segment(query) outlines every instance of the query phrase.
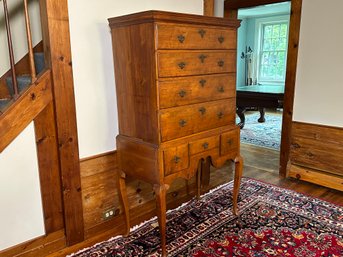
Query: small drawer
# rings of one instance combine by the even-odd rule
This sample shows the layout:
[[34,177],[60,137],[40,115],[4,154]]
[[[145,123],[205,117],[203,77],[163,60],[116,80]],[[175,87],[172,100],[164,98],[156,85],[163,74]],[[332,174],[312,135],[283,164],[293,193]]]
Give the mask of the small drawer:
[[169,175],[187,168],[189,167],[188,145],[188,144],[184,144],[182,145],[164,150],[163,154],[164,164],[164,172],[165,176]]
[[229,74],[212,75],[200,76],[196,76],[176,78],[172,78],[161,79],[158,83],[159,91],[160,109],[190,104],[210,101],[227,98],[236,97],[236,73],[231,73]]
[[157,37],[156,43],[157,49],[236,49],[236,29],[227,29],[211,27],[201,26],[184,26],[176,24],[165,24],[161,23],[157,25]]
[[159,77],[171,77],[180,76],[197,75],[217,73],[223,73],[236,72],[236,52],[232,50],[221,51],[159,51],[157,55],[158,60],[158,71]]
[[239,128],[237,129],[235,129],[228,132],[223,133],[220,137],[221,137],[220,142],[220,153],[222,156],[234,151],[236,151],[238,148],[240,137],[240,133]]
[[189,143],[189,147],[190,155],[194,155],[211,149],[220,147],[219,146],[219,138],[218,136],[214,136],[212,137],[206,138],[192,142]]

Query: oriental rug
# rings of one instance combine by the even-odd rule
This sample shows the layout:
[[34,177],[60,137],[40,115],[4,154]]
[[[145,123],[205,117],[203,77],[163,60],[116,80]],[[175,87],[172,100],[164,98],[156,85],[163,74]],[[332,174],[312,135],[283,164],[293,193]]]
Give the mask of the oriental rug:
[[[266,113],[265,118],[265,123],[260,123],[257,121],[260,116],[258,111],[253,113],[247,113],[246,116],[245,125],[241,131],[241,142],[255,145],[259,146],[273,149],[278,150],[280,149],[281,133],[282,119],[282,114]],[[237,123],[240,121],[237,117]]]
[[[232,215],[232,182],[224,185],[203,196],[200,200],[193,200],[175,210],[167,212],[167,244],[168,256],[190,256],[199,257],[240,256],[269,257],[273,256],[316,257],[322,256],[333,257],[343,256],[343,207],[339,206],[317,199],[312,198],[292,191],[251,179],[243,178],[239,199],[239,216]],[[160,242],[156,217],[133,230],[128,237],[117,237],[98,244],[73,255],[78,257],[115,256],[160,256],[159,247]]]

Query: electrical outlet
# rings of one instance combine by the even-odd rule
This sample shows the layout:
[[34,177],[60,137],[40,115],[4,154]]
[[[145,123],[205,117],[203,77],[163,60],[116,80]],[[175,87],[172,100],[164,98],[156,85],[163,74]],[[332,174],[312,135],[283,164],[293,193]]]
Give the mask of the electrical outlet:
[[117,214],[114,208],[113,209],[105,210],[107,211],[103,212],[103,219],[105,220],[109,219],[113,217]]

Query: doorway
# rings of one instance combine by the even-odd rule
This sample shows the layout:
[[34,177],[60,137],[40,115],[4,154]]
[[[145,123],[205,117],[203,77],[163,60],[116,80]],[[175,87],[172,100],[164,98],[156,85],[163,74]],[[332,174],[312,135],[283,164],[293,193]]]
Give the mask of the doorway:
[[[289,24],[288,52],[287,55],[287,64],[283,103],[282,126],[280,151],[279,174],[284,177],[286,174],[286,169],[288,160],[290,145],[291,131],[294,95],[297,61],[300,26],[301,14],[302,0],[291,0],[291,12]],[[224,3],[224,16],[237,18],[239,9],[244,8],[251,8],[262,4],[265,5],[277,3],[288,2],[290,1],[270,0],[251,1],[229,0]]]

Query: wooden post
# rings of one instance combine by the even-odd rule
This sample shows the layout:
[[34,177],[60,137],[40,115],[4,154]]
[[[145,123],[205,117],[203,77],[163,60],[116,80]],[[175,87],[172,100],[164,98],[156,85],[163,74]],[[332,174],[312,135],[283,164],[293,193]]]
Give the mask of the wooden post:
[[291,0],[291,11],[289,33],[289,38],[287,58],[287,65],[285,86],[285,90],[283,108],[283,112],[282,133],[281,138],[280,161],[280,174],[283,178],[286,176],[287,164],[289,160],[290,144],[291,140],[292,124],[293,110],[294,98],[296,75],[297,70],[298,50],[300,29],[301,17],[302,4],[302,0]]
[[[59,159],[60,160],[61,178],[63,198],[63,205],[66,240],[68,245],[72,245],[79,242],[83,241],[84,237],[83,212],[82,201],[80,171],[78,141],[77,132],[76,115],[71,56],[68,7],[68,0],[40,0],[41,17],[46,63],[52,72],[54,99],[54,110],[56,117],[56,123]],[[44,119],[39,122],[47,124],[52,121],[49,119]]]
[[206,16],[214,16],[214,8],[215,0],[204,0],[204,9],[203,14]]

